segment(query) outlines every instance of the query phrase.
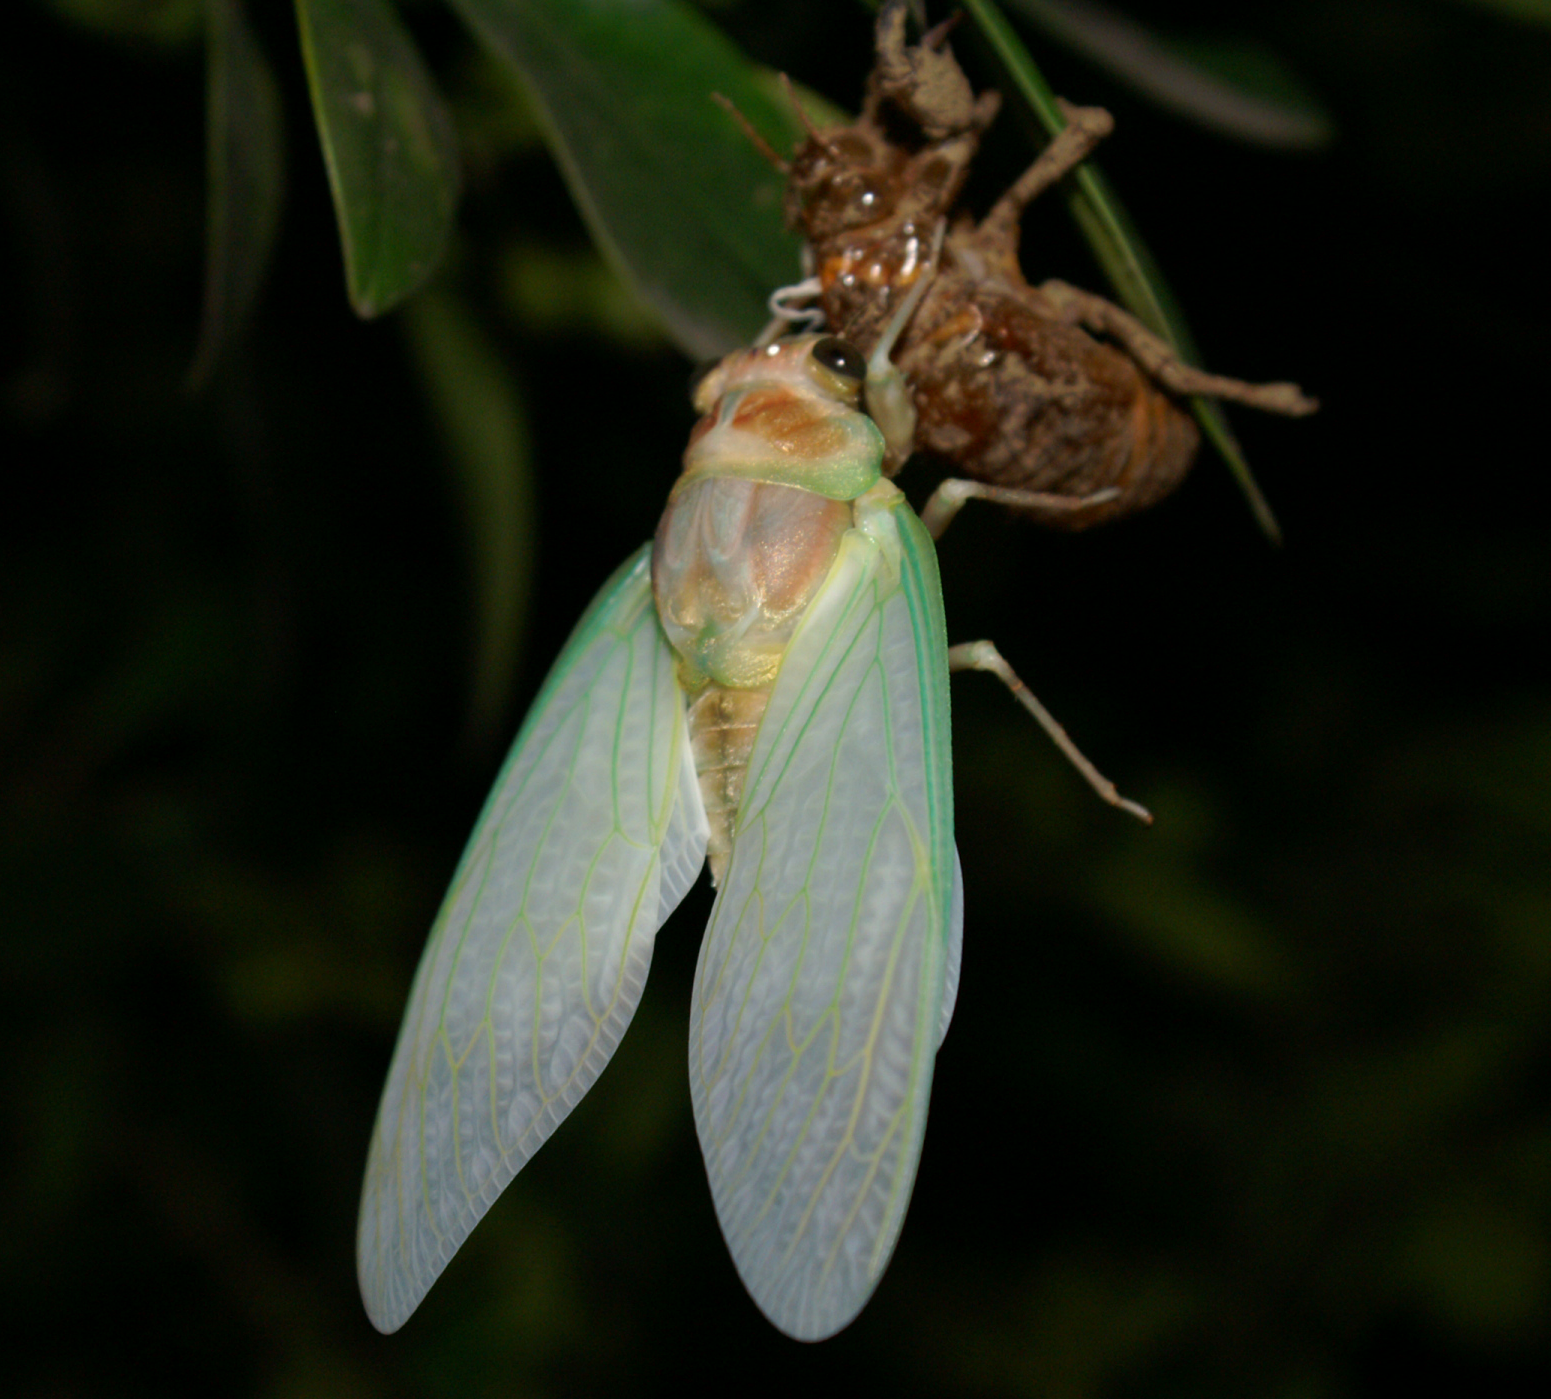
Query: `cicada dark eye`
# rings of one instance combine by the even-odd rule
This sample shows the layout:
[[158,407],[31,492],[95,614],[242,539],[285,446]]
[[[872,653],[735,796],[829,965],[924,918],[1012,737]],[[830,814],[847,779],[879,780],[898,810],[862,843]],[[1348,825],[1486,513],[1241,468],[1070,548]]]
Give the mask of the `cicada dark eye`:
[[860,384],[865,380],[867,369],[866,359],[858,347],[846,340],[836,336],[826,336],[816,342],[811,352],[813,359],[834,373]]

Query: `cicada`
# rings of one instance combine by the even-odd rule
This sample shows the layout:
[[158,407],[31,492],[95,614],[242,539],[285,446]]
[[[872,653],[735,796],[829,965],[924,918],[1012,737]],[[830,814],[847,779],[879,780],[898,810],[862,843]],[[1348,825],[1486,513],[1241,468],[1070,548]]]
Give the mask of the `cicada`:
[[[788,162],[749,132],[787,176],[786,219],[808,242],[813,273],[805,289],[819,301],[827,328],[870,351],[902,300],[925,278],[931,286],[893,354],[919,415],[914,444],[948,462],[963,479],[950,481],[924,512],[935,533],[963,500],[977,495],[1003,502],[1058,528],[1079,529],[1137,511],[1161,499],[1184,479],[1200,437],[1178,396],[1205,394],[1295,416],[1318,406],[1291,383],[1251,384],[1195,369],[1120,306],[1061,281],[1028,284],[1019,265],[1020,217],[1026,206],[1076,166],[1114,126],[1103,109],[1064,107],[1069,125],[978,223],[954,209],[982,136],[999,108],[997,93],[975,94],[943,42],[945,25],[907,47],[903,4],[888,3],[877,22],[877,58],[859,120],[848,126],[814,130]],[[947,225],[939,257],[929,250]]]
[[933,1065],[955,1001],[962,927],[950,767],[947,642],[933,540],[883,471],[884,435],[859,404],[868,365],[856,349],[831,336],[805,335],[734,353],[698,386],[699,418],[654,540],[618,568],[578,623],[533,704],[464,851],[416,973],[371,1142],[358,1231],[358,1272],[368,1315],[383,1332],[403,1324],[486,1210],[593,1083],[619,1044],[641,997],[657,932],[708,862],[717,891],[695,973],[689,1061],[693,1110],[718,1217],[741,1279],[770,1321],[793,1338],[822,1339],[855,1318],[878,1283],[900,1230],[921,1150]]

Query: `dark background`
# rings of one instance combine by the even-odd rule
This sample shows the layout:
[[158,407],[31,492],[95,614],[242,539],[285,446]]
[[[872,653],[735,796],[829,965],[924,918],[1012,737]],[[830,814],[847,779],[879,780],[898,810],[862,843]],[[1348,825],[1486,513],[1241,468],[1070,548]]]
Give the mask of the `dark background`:
[[[352,1231],[366,1140],[414,959],[504,744],[566,632],[602,578],[651,531],[689,425],[684,364],[608,292],[537,308],[510,268],[543,252],[598,287],[585,233],[530,127],[490,105],[491,78],[445,14],[421,5],[410,16],[464,122],[468,195],[443,291],[471,309],[527,414],[537,583],[504,715],[472,723],[470,549],[446,441],[399,316],[364,325],[350,314],[288,6],[249,6],[286,96],[289,171],[283,233],[255,318],[202,393],[184,388],[198,326],[203,252],[203,72],[196,28],[104,30],[100,15],[177,9],[58,3],[10,9],[0,59],[0,481],[0,1135],[5,1388],[19,1394],[477,1395],[880,1386],[915,1394],[1363,1396],[1433,1384],[1493,1396],[1544,1394],[1551,1377],[1551,711],[1545,656],[1551,599],[1539,481],[1546,469],[1547,202],[1551,200],[1551,31],[1443,0],[1128,6],[1145,22],[1252,33],[1294,65],[1335,114],[1338,141],[1315,155],[1270,154],[1198,132],[1057,52],[1035,51],[1059,90],[1117,114],[1102,157],[1221,372],[1300,381],[1326,405],[1305,423],[1234,417],[1287,538],[1270,548],[1215,459],[1149,516],[1080,537],[1055,536],[972,505],[940,549],[951,639],[992,636],[1094,760],[1159,817],[1151,831],[1100,805],[991,679],[954,680],[958,824],[968,902],[963,979],[910,1214],[889,1273],[856,1325],[818,1348],[781,1339],[744,1297],[717,1231],[690,1118],[684,1066],[689,978],[709,895],[701,887],[664,930],[644,1004],[609,1073],[497,1206],[398,1337],[373,1333],[355,1296]],[[853,106],[870,57],[867,13],[814,1],[716,11],[751,53]],[[1030,216],[1024,259],[1032,275],[1099,280],[1055,204]],[[1011,114],[982,161],[983,200],[1027,159]],[[902,481],[919,503],[933,478],[919,462]]]

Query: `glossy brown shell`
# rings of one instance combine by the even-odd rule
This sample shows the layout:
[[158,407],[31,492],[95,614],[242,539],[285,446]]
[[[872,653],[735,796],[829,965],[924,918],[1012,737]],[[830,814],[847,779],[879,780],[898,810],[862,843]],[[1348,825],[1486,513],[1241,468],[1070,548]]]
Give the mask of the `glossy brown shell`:
[[1082,529],[1145,508],[1170,493],[1188,471],[1200,439],[1193,419],[1126,354],[1067,320],[1043,292],[1024,283],[1015,265],[997,270],[985,258],[972,256],[979,232],[965,224],[950,239],[941,270],[894,358],[913,387],[919,447],[951,462],[963,474],[989,483],[1075,498],[1115,488],[1116,498],[1069,516],[1041,515],[1045,522],[1071,529]]
[[[1067,497],[1115,489],[1115,499],[1074,513],[1039,514],[1057,528],[1080,529],[1145,508],[1169,493],[1186,474],[1200,439],[1193,420],[1126,352],[1092,335],[1024,278],[1019,267],[1017,222],[981,225],[961,217],[946,236],[934,284],[892,354],[908,379],[918,418],[917,445],[946,460],[955,473],[985,482]],[[890,5],[879,18],[879,54],[862,115],[855,125],[816,133],[796,151],[787,180],[786,217],[811,247],[828,327],[870,353],[902,298],[927,266],[934,232],[953,209],[984,131],[998,108],[995,93],[967,101],[968,85],[947,51],[903,45],[903,12]],[[932,61],[923,80],[923,54]]]

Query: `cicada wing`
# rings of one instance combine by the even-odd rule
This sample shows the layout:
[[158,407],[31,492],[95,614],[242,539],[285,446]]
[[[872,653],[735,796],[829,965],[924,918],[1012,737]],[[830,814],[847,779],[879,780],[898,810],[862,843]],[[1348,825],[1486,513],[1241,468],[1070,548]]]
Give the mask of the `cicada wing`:
[[579,624],[546,681],[485,806],[435,924],[416,974],[371,1141],[358,1232],[358,1276],[369,1317],[385,1333],[401,1326],[490,1204],[591,1085],[612,1054],[638,1004],[657,930],[692,882],[704,859],[707,835],[672,652],[657,623],[651,591],[648,546],[615,574]]
[[952,892],[950,906],[949,935],[937,1045],[939,1049],[950,1026],[956,1002],[962,961],[962,939],[964,906],[961,862],[955,847],[953,861]]
[[741,1279],[774,1325],[800,1339],[822,1339],[846,1325],[865,1304],[887,1264],[911,1193],[923,1134],[933,1062],[943,1024],[954,865],[945,636],[933,545],[903,504],[890,512],[903,546],[893,557],[859,529],[847,534],[838,560],[790,645],[754,746],[731,857],[700,954],[692,1011],[690,1065],[693,1105],[717,1213]]

